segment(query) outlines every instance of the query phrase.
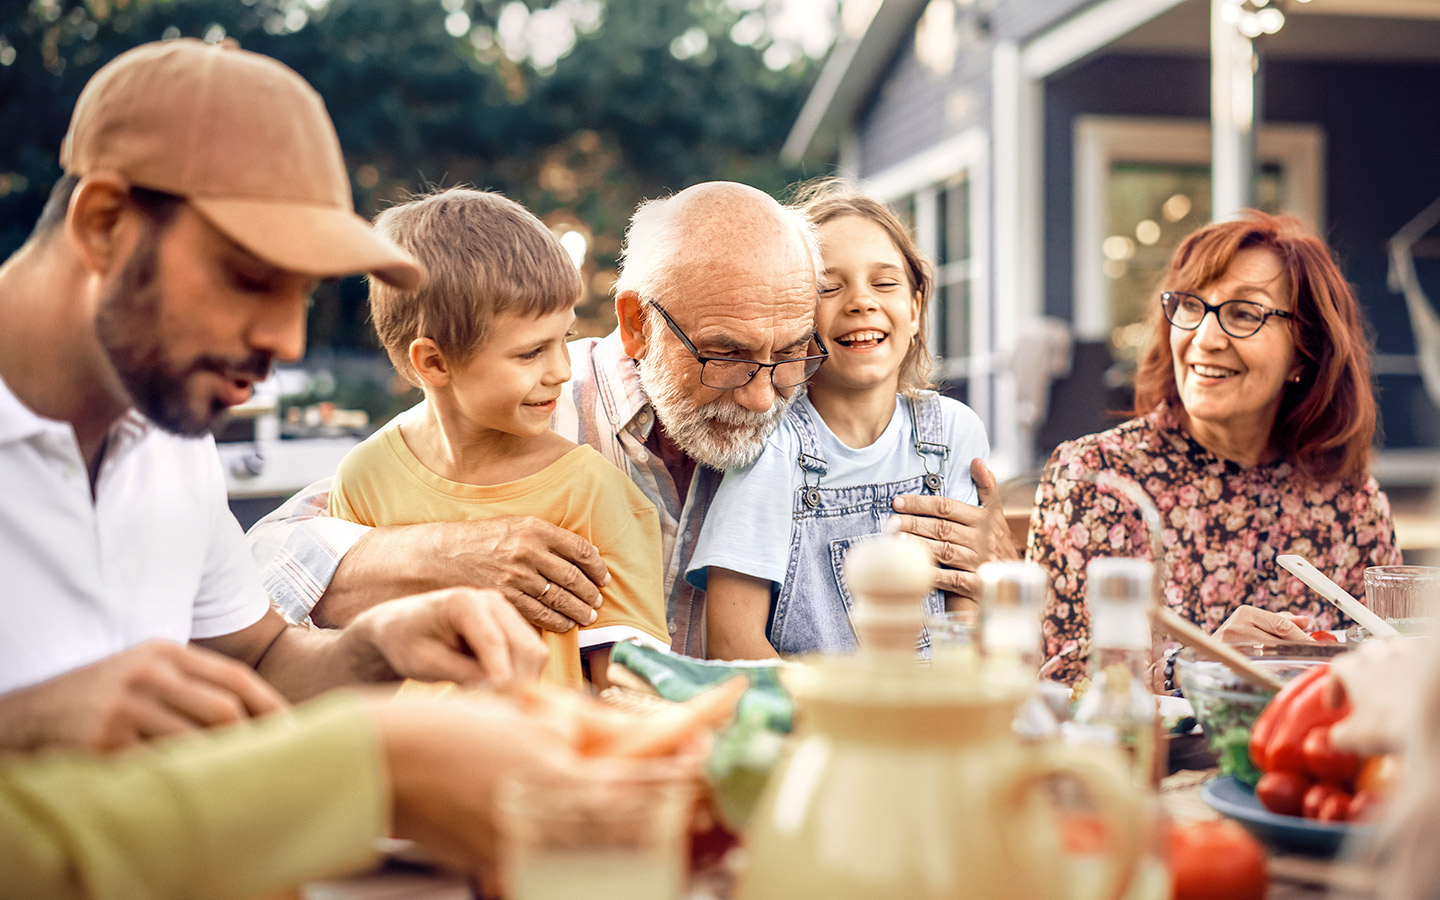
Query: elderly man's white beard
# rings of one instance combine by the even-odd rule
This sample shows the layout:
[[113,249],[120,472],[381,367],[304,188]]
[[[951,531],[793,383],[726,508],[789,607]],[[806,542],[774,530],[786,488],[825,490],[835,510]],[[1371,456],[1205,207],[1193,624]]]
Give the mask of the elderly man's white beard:
[[[747,466],[758,458],[770,433],[777,427],[790,405],[804,394],[804,386],[794,389],[789,398],[782,398],[777,391],[775,401],[767,412],[760,413],[741,407],[728,393],[707,405],[697,406],[685,390],[677,375],[655,361],[652,353],[637,363],[640,381],[654,408],[657,417],[669,436],[686,454],[699,463],[722,471]],[[768,372],[757,373],[756,378],[770,377]]]

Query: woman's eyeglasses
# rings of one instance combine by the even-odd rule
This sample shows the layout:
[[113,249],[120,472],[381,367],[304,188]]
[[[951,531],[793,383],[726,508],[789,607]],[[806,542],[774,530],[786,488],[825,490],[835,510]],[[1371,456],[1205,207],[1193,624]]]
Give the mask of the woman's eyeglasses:
[[648,304],[658,311],[671,331],[701,366],[701,384],[719,390],[734,390],[745,386],[763,369],[769,369],[773,388],[786,389],[797,387],[810,379],[828,357],[828,352],[816,335],[813,339],[820,353],[812,355],[766,363],[750,360],[710,356],[702,354],[662,307],[653,301],[646,300]]
[[1207,314],[1214,313],[1223,331],[1234,338],[1245,338],[1257,333],[1269,317],[1274,316],[1292,320],[1295,316],[1289,312],[1268,307],[1257,302],[1245,300],[1229,300],[1214,306],[1194,294],[1176,291],[1166,291],[1161,293],[1161,303],[1164,314],[1171,325],[1184,330],[1197,330]]

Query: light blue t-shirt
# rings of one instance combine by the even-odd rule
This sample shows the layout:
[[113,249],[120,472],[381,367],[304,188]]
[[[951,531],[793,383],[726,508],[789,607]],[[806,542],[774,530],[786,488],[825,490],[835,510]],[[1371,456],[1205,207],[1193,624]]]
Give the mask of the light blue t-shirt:
[[[760,457],[748,467],[727,472],[705,517],[697,547],[687,567],[686,578],[693,585],[704,590],[708,567],[716,566],[780,584],[784,578],[790,553],[793,505],[796,491],[802,484],[802,471],[797,461],[800,451],[800,438],[788,416],[769,438]],[[910,402],[901,397],[883,434],[870,446],[857,449],[846,446],[827,426],[806,397],[800,400],[815,423],[821,451],[829,467],[821,485],[834,488],[894,482],[924,474],[923,462],[915,450]],[[943,467],[944,495],[971,504],[978,504],[978,493],[969,475],[971,460],[988,456],[988,442],[981,419],[965,404],[944,396],[938,398],[950,454]]]

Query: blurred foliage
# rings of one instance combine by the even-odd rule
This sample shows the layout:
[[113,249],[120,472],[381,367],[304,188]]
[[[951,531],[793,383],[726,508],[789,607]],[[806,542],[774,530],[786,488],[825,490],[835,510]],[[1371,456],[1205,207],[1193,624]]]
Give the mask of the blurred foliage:
[[[614,326],[608,293],[627,218],[637,202],[705,180],[734,178],[777,194],[800,173],[781,166],[777,152],[820,65],[803,54],[779,70],[765,65],[771,40],[757,23],[768,13],[767,0],[31,0],[0,0],[0,260],[22,244],[58,175],[57,151],[79,90],[100,65],[129,47],[164,37],[235,38],[243,47],[281,59],[302,74],[321,93],[337,125],[359,211],[368,216],[418,190],[463,184],[497,190],[524,204],[553,227],[578,231],[590,240],[584,271],[587,293],[579,310],[586,333],[599,334]],[[374,347],[361,279],[322,286],[311,311],[311,343],[317,347]],[[535,24],[528,48],[517,25]]]

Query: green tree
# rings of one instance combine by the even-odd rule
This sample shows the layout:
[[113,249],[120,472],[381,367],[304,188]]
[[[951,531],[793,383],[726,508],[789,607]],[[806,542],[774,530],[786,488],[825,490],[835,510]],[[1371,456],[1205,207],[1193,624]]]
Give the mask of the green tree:
[[[100,65],[128,47],[163,37],[235,38],[244,47],[276,57],[299,71],[321,93],[335,119],[361,214],[369,215],[417,190],[459,184],[496,189],[526,205],[553,226],[578,231],[588,239],[587,295],[580,309],[592,334],[609,328],[611,317],[606,295],[628,216],[638,201],[712,178],[736,179],[777,193],[798,174],[778,162],[778,149],[818,69],[818,61],[803,56],[779,70],[767,66],[763,0],[211,0],[33,0],[0,16],[0,258],[22,244],[59,172],[56,154],[78,91]],[[363,281],[351,279],[319,292],[311,316],[312,346],[372,346]],[[516,50],[517,24],[546,25],[553,39]],[[573,44],[557,58],[553,46],[566,44],[566,27]],[[756,39],[738,43],[742,31]]]

